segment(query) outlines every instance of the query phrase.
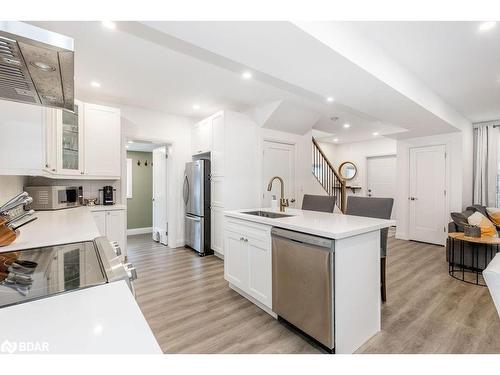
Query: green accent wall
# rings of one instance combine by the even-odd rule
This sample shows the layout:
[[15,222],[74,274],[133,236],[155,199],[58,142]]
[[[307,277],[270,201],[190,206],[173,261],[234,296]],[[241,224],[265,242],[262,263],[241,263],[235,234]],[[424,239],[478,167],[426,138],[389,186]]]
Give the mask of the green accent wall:
[[[127,151],[127,158],[132,159],[132,198],[127,198],[127,229],[144,228],[152,227],[152,152],[146,152]],[[140,166],[136,164],[140,160]],[[147,166],[144,164],[147,160]],[[126,189],[126,185],[123,187]]]

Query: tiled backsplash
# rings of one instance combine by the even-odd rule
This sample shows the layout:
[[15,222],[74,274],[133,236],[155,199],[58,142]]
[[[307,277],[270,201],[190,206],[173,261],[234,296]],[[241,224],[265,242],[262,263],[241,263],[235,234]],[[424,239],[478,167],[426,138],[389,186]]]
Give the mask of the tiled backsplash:
[[121,184],[119,180],[88,180],[54,179],[50,179],[42,177],[29,177],[28,179],[27,186],[79,186],[83,186],[83,197],[88,199],[95,198],[101,198],[99,190],[108,185],[113,186],[116,190],[114,195],[116,203],[121,203]]

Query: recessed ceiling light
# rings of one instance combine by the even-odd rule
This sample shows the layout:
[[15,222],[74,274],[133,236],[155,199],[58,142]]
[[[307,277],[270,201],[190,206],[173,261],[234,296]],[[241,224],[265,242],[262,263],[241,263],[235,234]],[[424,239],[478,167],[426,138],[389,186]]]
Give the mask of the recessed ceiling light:
[[350,128],[350,124],[348,123],[346,123],[342,126],[345,128]]
[[101,84],[100,83],[96,81],[93,81],[90,83],[92,87],[96,88],[100,88],[101,86]]
[[373,136],[377,136],[380,134],[377,132],[373,132],[372,134]]
[[333,140],[334,142],[338,142],[339,139],[338,138],[334,138]]
[[478,28],[479,32],[483,32],[488,31],[492,29],[496,26],[496,22],[492,21],[487,21],[489,22],[484,22],[480,24]]
[[129,140],[128,143],[130,144],[135,143],[131,140]]
[[115,30],[116,28],[116,23],[112,21],[102,21],[102,25],[106,28],[111,30]]
[[200,105],[196,104],[195,104],[191,107],[195,110],[199,110],[200,109]]
[[326,101],[332,103],[330,102],[334,102],[334,98],[332,97],[328,97],[327,96]]
[[248,71],[242,73],[242,78],[246,80],[248,80],[252,78],[252,73]]

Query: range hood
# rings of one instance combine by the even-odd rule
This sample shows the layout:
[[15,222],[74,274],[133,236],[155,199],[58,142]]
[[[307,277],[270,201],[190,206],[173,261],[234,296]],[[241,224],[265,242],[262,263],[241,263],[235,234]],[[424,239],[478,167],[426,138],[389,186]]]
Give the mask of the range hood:
[[0,21],[0,98],[20,102],[65,109],[74,111],[74,46],[73,39],[23,22],[5,21]]

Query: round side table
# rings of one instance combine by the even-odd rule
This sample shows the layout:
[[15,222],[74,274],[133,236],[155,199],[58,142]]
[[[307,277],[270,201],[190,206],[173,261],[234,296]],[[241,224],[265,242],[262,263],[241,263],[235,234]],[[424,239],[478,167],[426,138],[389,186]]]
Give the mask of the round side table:
[[[500,249],[500,238],[488,237],[468,237],[459,232],[448,233],[448,239],[449,243],[448,250],[449,274],[453,277],[464,282],[482,286],[486,286],[482,276],[482,272]],[[468,244],[468,249],[466,250],[466,244]]]

